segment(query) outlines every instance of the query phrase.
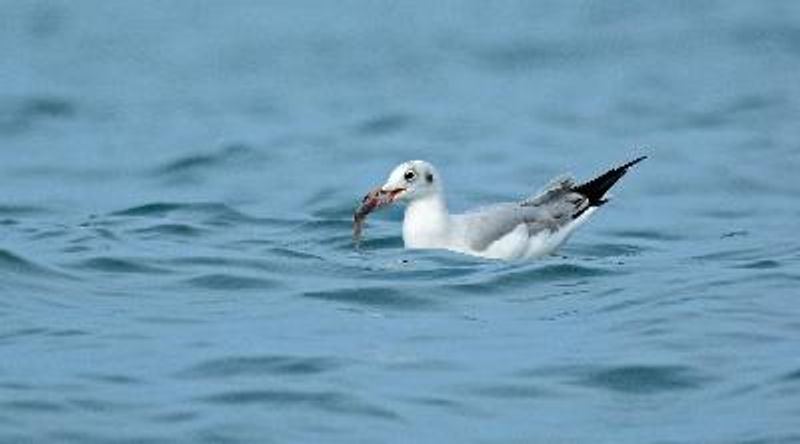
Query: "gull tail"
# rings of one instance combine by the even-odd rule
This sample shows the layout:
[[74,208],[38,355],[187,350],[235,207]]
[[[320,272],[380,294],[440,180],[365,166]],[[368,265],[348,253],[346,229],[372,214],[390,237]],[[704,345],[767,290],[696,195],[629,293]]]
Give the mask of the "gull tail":
[[628,168],[644,160],[648,156],[642,156],[636,159],[616,168],[612,169],[597,177],[580,185],[574,186],[573,191],[578,193],[588,198],[590,207],[597,207],[602,205],[607,202],[605,196],[609,189],[626,173]]

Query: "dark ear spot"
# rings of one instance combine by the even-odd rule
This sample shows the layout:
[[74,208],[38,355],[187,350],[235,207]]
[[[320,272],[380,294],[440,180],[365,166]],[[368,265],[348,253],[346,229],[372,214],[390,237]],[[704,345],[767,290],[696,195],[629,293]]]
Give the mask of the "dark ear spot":
[[427,173],[425,177],[427,182],[430,183],[432,183],[434,178],[432,173]]

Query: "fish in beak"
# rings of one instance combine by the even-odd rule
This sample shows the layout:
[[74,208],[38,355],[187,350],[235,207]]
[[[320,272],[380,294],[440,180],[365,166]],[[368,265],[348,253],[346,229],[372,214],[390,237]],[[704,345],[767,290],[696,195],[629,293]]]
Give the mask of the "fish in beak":
[[353,237],[356,248],[359,245],[363,226],[367,216],[372,212],[376,210],[394,203],[397,199],[405,190],[405,188],[387,189],[380,187],[371,191],[365,195],[360,206],[356,210],[354,214],[353,233]]

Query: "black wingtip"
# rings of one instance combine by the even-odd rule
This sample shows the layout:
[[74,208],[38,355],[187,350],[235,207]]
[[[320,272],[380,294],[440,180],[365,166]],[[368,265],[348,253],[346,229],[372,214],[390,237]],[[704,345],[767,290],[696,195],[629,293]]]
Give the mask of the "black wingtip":
[[648,158],[649,157],[645,155],[637,158],[617,168],[617,169],[621,169],[625,170],[632,166],[633,166]]
[[627,169],[646,159],[648,156],[641,156],[625,164],[610,170],[599,176],[591,180],[573,188],[574,191],[585,196],[589,199],[590,206],[599,206],[603,204],[607,201],[604,197],[608,191],[627,171]]

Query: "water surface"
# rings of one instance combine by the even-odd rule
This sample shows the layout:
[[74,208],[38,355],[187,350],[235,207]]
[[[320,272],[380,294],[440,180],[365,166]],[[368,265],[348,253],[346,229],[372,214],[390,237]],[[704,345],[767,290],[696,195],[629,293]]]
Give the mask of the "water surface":
[[[84,2],[2,2],[0,45],[0,442],[437,442],[787,443],[800,441],[800,306],[796,301],[800,281],[798,108],[800,104],[800,8],[793,2],[661,2],[657,3],[559,2],[492,3],[476,2]],[[615,187],[615,198],[556,255],[534,262],[501,264],[446,252],[402,250],[399,210],[370,217],[362,250],[353,251],[350,236],[351,214],[360,197],[402,160],[424,157],[440,167],[453,210],[527,196],[558,173],[571,172],[583,179],[641,154],[651,156]]]

